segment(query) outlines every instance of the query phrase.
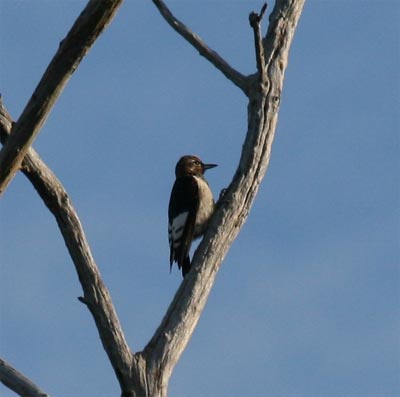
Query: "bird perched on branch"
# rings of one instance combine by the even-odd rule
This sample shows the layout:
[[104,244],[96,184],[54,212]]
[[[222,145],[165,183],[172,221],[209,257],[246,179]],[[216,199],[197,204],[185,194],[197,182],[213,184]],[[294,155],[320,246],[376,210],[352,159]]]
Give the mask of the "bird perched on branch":
[[215,164],[204,164],[197,156],[187,155],[180,158],[177,164],[175,170],[176,179],[172,189],[169,205],[168,214],[169,219],[168,228],[168,233],[170,249],[170,271],[174,260],[182,271],[183,278],[189,272],[191,264],[189,254],[192,241],[204,234],[209,220],[214,210],[215,205],[212,193],[208,184],[204,177],[205,171],[218,166]]

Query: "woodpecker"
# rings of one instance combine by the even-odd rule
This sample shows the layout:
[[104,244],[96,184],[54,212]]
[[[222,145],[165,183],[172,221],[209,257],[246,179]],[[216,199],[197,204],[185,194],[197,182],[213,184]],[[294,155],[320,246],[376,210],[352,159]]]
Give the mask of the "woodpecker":
[[179,269],[182,269],[183,278],[189,272],[191,264],[189,254],[192,241],[204,234],[209,220],[214,210],[215,205],[212,193],[208,184],[204,177],[205,171],[218,166],[215,164],[204,164],[199,157],[192,155],[182,156],[176,165],[175,171],[176,179],[172,189],[169,203],[168,216],[169,220],[168,227],[168,234],[170,249],[170,271],[172,268],[173,261],[177,263]]

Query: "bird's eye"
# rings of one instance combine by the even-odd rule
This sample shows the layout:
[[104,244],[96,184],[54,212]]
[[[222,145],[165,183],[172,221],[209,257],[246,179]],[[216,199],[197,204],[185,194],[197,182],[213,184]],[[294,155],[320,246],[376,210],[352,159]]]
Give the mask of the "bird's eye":
[[196,166],[200,166],[201,165],[200,161],[196,160],[195,159],[194,163]]

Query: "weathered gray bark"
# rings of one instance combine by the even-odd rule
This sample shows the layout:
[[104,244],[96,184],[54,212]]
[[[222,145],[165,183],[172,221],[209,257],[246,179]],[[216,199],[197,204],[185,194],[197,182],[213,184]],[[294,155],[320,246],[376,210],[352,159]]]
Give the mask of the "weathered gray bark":
[[[96,323],[104,349],[107,353],[122,387],[125,388],[125,380],[129,378],[132,365],[132,354],[127,344],[111,300],[110,294],[102,281],[99,270],[94,260],[87,240],[78,216],[66,191],[58,179],[42,160],[33,148],[29,148],[23,161],[21,170],[30,181],[48,208],[54,215],[74,264],[85,295],[80,300],[85,303],[91,312]],[[7,140],[12,128],[12,121],[0,97],[0,140],[4,144]]]
[[[160,325],[143,351],[132,353],[127,345],[109,294],[101,279],[100,274],[92,256],[79,219],[64,188],[32,148],[28,150],[22,165],[22,170],[32,183],[56,219],[76,268],[84,293],[81,301],[85,303],[94,317],[103,346],[108,355],[120,384],[123,397],[166,397],[169,379],[195,328],[214,282],[216,274],[229,248],[245,221],[268,165],[276,126],[285,70],[287,65],[289,49],[305,0],[277,0],[273,11],[270,16],[270,23],[266,37],[262,39],[260,24],[263,12],[250,14],[250,24],[254,31],[257,72],[247,77],[235,70],[215,52],[207,47],[203,41],[173,16],[161,0],[152,0],[167,22],[243,92],[248,98],[248,129],[237,171],[218,205],[209,227],[193,258],[193,270],[185,277]],[[10,122],[3,107],[0,116],[0,136],[4,144],[10,129]]]
[[123,0],[91,0],[85,8],[72,27],[65,39],[61,41],[59,48],[52,60],[15,126],[11,137],[0,152],[0,197],[19,168],[25,155],[46,119],[57,99],[71,76],[95,41],[112,19]]
[[[288,55],[294,32],[304,4],[304,0],[278,0],[270,17],[270,25],[265,39],[261,41],[260,26],[257,14],[251,14],[255,38],[256,58],[258,70],[256,74],[246,77],[244,83],[239,74],[230,72],[232,67],[226,68],[222,62],[213,62],[213,51],[201,50],[202,42],[198,41],[197,49],[241,89],[248,97],[248,129],[239,164],[232,181],[218,204],[218,208],[211,221],[207,231],[193,258],[193,266],[196,270],[189,273],[178,290],[160,326],[144,351],[146,357],[150,357],[151,368],[158,368],[160,390],[165,389],[173,368],[190,339],[207,299],[219,267],[229,248],[246,219],[269,162],[283,84],[284,74],[288,60]],[[171,26],[180,33],[181,23],[170,15],[161,1],[153,0]],[[192,38],[197,36],[188,35]]]
[[48,394],[39,389],[34,383],[4,360],[0,358],[0,381],[6,386],[15,392],[22,397],[48,397]]

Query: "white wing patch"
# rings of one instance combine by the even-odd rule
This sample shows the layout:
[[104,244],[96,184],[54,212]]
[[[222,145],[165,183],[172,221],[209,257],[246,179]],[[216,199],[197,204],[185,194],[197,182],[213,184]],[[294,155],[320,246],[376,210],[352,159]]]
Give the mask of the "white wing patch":
[[170,246],[172,246],[174,249],[179,247],[182,236],[184,229],[185,224],[188,217],[189,212],[187,211],[181,213],[174,218],[169,222],[168,229],[168,234]]

